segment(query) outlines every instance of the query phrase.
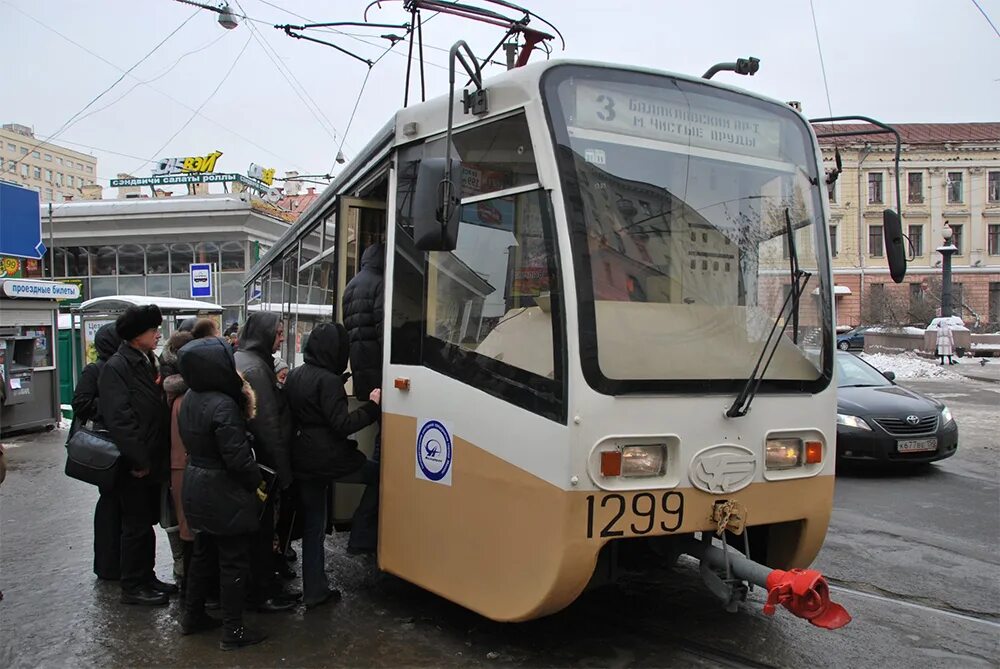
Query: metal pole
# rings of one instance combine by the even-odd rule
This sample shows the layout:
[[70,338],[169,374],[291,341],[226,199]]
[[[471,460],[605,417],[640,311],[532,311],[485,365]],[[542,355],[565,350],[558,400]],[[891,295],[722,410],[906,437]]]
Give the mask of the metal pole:
[[55,278],[54,258],[55,254],[53,220],[53,210],[52,203],[49,201],[48,206],[49,232],[49,275],[51,279]]
[[942,284],[941,307],[941,316],[946,318],[952,316],[952,255],[955,253],[956,249],[952,244],[950,239],[946,239],[946,245],[938,248],[938,252],[942,255]]
[[859,313],[858,322],[861,323],[864,312],[865,274],[865,250],[867,239],[864,234],[863,216],[867,195],[862,189],[863,177],[862,165],[871,152],[870,146],[866,145],[863,149],[863,155],[859,152],[860,157],[857,168],[857,228],[858,262],[860,272],[859,285]]

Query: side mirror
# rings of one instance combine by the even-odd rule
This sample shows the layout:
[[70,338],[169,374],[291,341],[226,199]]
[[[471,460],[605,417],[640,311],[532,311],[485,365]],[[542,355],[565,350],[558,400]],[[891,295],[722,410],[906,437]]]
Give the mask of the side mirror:
[[890,371],[886,371],[882,373],[885,378],[889,381],[891,382],[895,380],[896,376],[894,372]]
[[413,232],[416,249],[423,251],[452,251],[456,249],[460,209],[459,201],[461,166],[459,160],[452,160],[450,175],[445,158],[426,158],[420,161],[413,197]]
[[883,211],[883,228],[885,249],[891,277],[895,283],[901,283],[905,277],[907,265],[905,243],[902,230],[902,225],[899,214],[889,208]]

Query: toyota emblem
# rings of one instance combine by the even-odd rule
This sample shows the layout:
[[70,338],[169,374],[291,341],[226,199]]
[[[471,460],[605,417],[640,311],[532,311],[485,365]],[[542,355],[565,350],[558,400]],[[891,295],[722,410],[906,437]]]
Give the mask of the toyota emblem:
[[919,417],[915,415],[908,415],[905,420],[908,424],[913,425],[917,425],[920,421]]

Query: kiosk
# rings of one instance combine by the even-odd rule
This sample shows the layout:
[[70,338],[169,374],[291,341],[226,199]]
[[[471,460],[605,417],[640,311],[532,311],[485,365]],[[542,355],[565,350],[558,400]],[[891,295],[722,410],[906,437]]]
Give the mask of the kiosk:
[[58,301],[79,298],[79,286],[47,281],[20,279],[1,279],[0,284],[0,386],[0,432],[41,428],[52,429],[61,420],[58,371],[55,359],[56,345],[54,338],[58,336]]

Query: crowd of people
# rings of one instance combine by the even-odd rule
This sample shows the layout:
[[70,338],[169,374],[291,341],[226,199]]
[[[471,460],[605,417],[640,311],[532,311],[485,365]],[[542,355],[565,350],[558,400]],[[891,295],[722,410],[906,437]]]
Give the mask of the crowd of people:
[[[120,451],[121,472],[113,486],[101,489],[94,516],[94,572],[99,578],[119,581],[124,605],[166,605],[175,594],[183,600],[179,625],[184,635],[222,628],[221,648],[226,651],[261,642],[266,635],[243,624],[245,610],[270,613],[294,610],[301,602],[307,610],[340,599],[340,592],[329,584],[325,569],[324,535],[332,531],[328,511],[334,482],[364,483],[366,488],[353,519],[348,551],[373,554],[377,542],[379,450],[369,460],[350,436],[379,421],[381,396],[382,245],[367,249],[362,269],[345,290],[344,323],[319,323],[303,342],[304,363],[293,368],[275,357],[286,336],[279,313],[252,312],[238,331],[230,329],[223,336],[212,319],[189,319],[180,324],[157,356],[163,318],[155,304],[130,308],[95,333],[97,360],[84,368],[74,393],[74,431],[83,425],[106,432]],[[155,574],[156,523],[167,529],[176,583],[163,582]],[[287,589],[284,577],[295,575],[289,564],[297,558],[289,540],[300,533],[303,592]],[[346,387],[348,362],[355,371],[354,390],[361,404],[351,412]],[[221,608],[221,621],[207,612]]]

